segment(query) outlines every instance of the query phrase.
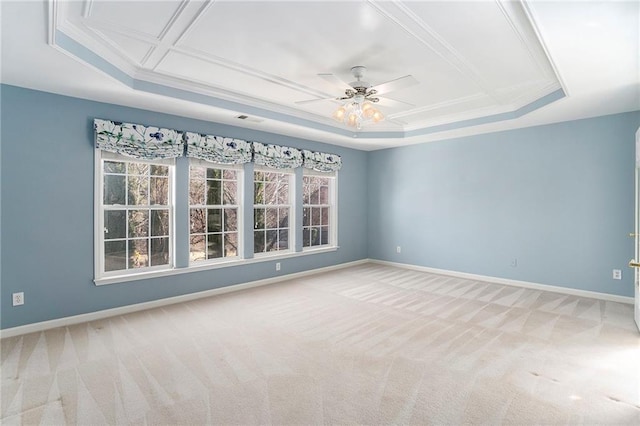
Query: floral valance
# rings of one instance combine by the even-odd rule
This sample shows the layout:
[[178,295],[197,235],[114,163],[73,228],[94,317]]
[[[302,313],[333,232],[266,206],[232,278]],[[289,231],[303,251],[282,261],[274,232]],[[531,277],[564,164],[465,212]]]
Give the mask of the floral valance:
[[185,154],[189,157],[192,157],[219,164],[243,164],[251,161],[252,157],[252,151],[250,142],[242,140],[217,136],[205,135],[190,132],[186,132],[184,137],[187,149]]
[[322,172],[332,172],[340,170],[342,163],[341,157],[335,154],[326,153],[303,150],[303,155],[304,159],[303,166],[306,168]]
[[301,166],[303,162],[302,153],[299,149],[294,148],[269,144],[264,144],[257,142],[253,142],[254,162],[260,165],[264,165],[271,168],[281,169],[290,168],[295,168]]
[[278,169],[303,167],[322,172],[332,172],[342,169],[342,160],[339,155],[298,149],[290,147],[246,141],[239,139],[185,132],[168,129],[99,119],[94,119],[94,128],[96,132],[96,145],[99,149],[139,159],[175,158],[184,155],[186,145],[186,156],[200,159],[219,164],[244,164],[253,160],[256,164]]
[[94,127],[96,134],[96,145],[98,149],[116,153],[135,158],[144,159],[175,158],[183,155],[184,145],[181,132],[174,130],[155,127],[149,127],[136,124],[115,122],[106,120],[94,119]]

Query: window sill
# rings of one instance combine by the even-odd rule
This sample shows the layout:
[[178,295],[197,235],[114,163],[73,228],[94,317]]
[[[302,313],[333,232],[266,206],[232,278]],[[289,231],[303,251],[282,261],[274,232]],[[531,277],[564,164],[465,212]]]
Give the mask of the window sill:
[[123,275],[94,279],[95,286],[97,286],[148,279],[182,274],[231,267],[278,260],[283,259],[323,253],[334,252],[338,250],[340,246],[332,246],[313,249],[306,249],[300,252],[289,252],[273,254],[262,254],[250,259],[237,259],[212,263],[191,265],[187,267],[169,269],[144,272],[128,275]]

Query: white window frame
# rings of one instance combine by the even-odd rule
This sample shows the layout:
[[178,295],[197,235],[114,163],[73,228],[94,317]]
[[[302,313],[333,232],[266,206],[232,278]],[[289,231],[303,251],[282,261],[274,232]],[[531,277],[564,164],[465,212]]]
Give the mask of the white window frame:
[[[321,172],[305,168],[303,171],[302,187],[303,193],[303,197],[301,201],[303,213],[305,207],[319,207],[322,205],[304,204],[304,177],[320,177],[329,179],[328,199],[329,215],[329,234],[328,243],[314,246],[304,246],[304,237],[302,251],[307,252],[320,251],[329,248],[338,248],[338,205],[337,200],[338,176],[338,172]],[[302,221],[300,228],[304,234],[305,225]]]
[[[252,222],[251,231],[253,236],[252,240],[254,249],[254,258],[276,257],[281,255],[295,252],[296,230],[296,206],[294,197],[295,195],[295,170],[290,168],[284,169],[277,169],[256,165],[252,177],[253,186],[252,205]],[[285,250],[277,250],[269,252],[255,252],[255,212],[256,208],[271,208],[275,207],[279,208],[285,206],[289,208],[288,233],[288,248]],[[288,182],[289,192],[287,205],[255,204],[255,172],[272,173],[286,174],[288,177]]]
[[[114,153],[96,149],[94,168],[95,173],[94,182],[94,232],[94,273],[95,281],[117,277],[125,277],[148,274],[152,272],[156,272],[172,270],[175,264],[175,190],[175,159],[157,159],[151,160],[131,158]],[[104,161],[112,161],[141,163],[168,166],[168,192],[169,230],[169,264],[105,272],[104,231],[104,217],[105,207],[103,203],[104,193],[104,183],[103,165]],[[148,247],[149,253],[152,247]]]
[[[192,205],[189,199],[189,267],[201,267],[207,265],[213,264],[234,262],[243,259],[244,249],[244,199],[244,167],[241,165],[225,165],[217,164],[194,158],[189,158],[189,177],[187,190],[190,191],[191,177],[191,166],[203,167],[207,168],[223,170],[232,170],[236,172],[237,181],[237,204],[233,205],[227,205],[237,208],[237,226],[238,248],[236,256],[215,258],[198,261],[191,261],[190,240],[191,242],[191,217],[190,213],[192,208],[207,208],[207,205]],[[220,208],[224,209],[225,205],[221,203]]]

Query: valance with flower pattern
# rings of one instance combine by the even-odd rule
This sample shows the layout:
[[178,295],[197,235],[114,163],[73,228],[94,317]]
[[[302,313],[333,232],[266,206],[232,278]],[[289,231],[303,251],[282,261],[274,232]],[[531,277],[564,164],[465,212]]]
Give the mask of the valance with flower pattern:
[[303,150],[303,156],[304,158],[303,167],[322,172],[332,172],[340,170],[342,163],[341,157],[335,154],[326,153],[309,151],[310,150]]
[[94,127],[96,134],[96,145],[99,149],[139,159],[177,158],[183,155],[219,164],[244,164],[253,160],[256,164],[278,169],[303,167],[322,172],[332,172],[340,170],[342,166],[342,160],[339,155],[298,149],[290,147],[256,142],[249,142],[239,139],[207,135],[190,132],[183,133],[175,130],[99,119],[94,119]]
[[295,148],[288,147],[269,144],[264,144],[257,142],[252,142],[252,144],[254,155],[254,162],[257,164],[266,166],[272,168],[280,169],[300,167],[303,163],[302,152]]
[[181,132],[174,130],[128,123],[115,122],[107,120],[94,119],[94,127],[96,134],[96,145],[98,149],[116,153],[135,158],[142,159],[175,158],[183,155],[184,145]]
[[252,155],[251,144],[246,141],[238,139],[207,135],[203,135],[190,132],[186,132],[184,137],[186,145],[186,156],[200,159],[219,164],[243,164],[251,161]]

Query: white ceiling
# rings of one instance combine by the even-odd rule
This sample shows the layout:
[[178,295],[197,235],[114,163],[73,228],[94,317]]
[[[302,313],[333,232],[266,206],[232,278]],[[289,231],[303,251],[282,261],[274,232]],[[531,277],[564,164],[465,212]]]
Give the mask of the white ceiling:
[[[363,149],[374,149],[616,113],[640,109],[639,25],[640,2],[627,2],[377,1],[106,1],[2,2],[2,83],[268,131]],[[374,85],[411,74],[419,84],[389,93],[386,98],[406,104],[379,106],[388,119],[357,132],[329,118],[339,104],[330,100],[300,105],[296,101],[334,97],[343,94],[317,74],[330,73],[351,82],[350,67],[357,65],[367,66],[366,80]],[[250,120],[237,120],[239,114],[249,115]]]

